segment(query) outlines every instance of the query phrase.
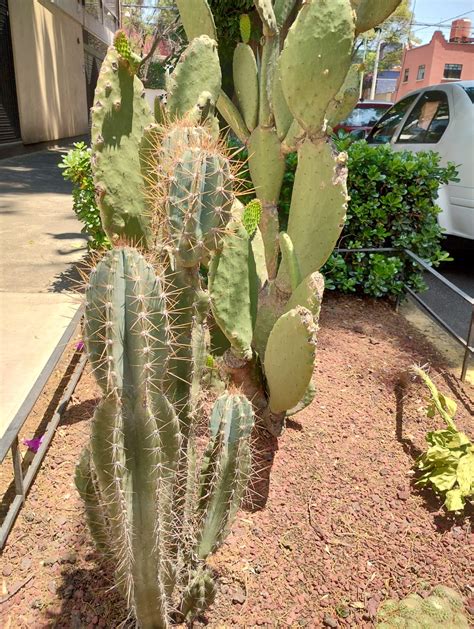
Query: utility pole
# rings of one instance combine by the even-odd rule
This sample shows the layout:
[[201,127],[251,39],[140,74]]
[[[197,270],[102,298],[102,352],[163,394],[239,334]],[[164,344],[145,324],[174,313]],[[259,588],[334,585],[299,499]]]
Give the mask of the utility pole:
[[375,29],[377,32],[378,41],[377,44],[373,75],[371,88],[370,93],[370,100],[375,100],[376,88],[380,58],[381,49],[383,41],[382,40],[381,29]]
[[365,64],[367,53],[368,42],[367,35],[364,35],[364,51],[363,55],[362,68],[360,74],[359,98],[359,100],[362,100],[363,94],[363,88],[365,73]]

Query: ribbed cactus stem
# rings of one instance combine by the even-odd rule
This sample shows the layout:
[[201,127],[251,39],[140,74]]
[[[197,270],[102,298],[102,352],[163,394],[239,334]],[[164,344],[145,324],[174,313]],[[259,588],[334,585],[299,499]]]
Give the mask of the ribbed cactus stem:
[[[212,602],[215,588],[211,575],[203,566],[202,559],[220,544],[240,504],[250,469],[249,435],[253,425],[253,414],[250,402],[238,395],[226,395],[219,399],[212,414],[210,451],[215,462],[206,494],[198,490],[196,469],[198,460],[195,435],[195,411],[191,383],[196,358],[191,341],[193,327],[201,325],[207,307],[205,298],[198,290],[198,267],[185,267],[174,271],[173,283],[169,284],[135,249],[123,248],[108,252],[93,271],[86,292],[85,339],[90,361],[104,396],[94,414],[90,448],[85,450],[76,473],[76,482],[85,502],[88,521],[97,544],[115,564],[117,585],[142,628],[168,628],[177,597],[181,597],[180,609],[185,619],[190,620]],[[210,468],[204,456],[204,470]]]
[[244,396],[234,395],[226,395],[218,399],[214,406],[210,424],[211,432],[211,440],[205,453],[200,482],[198,508],[201,513],[201,529],[198,537],[197,552],[198,556],[205,558],[219,546],[227,532],[227,521],[233,519],[241,503],[251,471],[251,457],[249,439],[253,424],[253,414],[251,405]]

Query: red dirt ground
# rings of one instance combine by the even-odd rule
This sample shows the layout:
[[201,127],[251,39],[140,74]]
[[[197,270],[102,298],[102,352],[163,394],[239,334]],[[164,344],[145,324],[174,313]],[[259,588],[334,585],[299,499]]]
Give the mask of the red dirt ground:
[[[421,384],[411,382],[405,371],[414,363],[431,363],[431,375],[440,388],[458,401],[457,425],[473,437],[473,391],[447,372],[440,358],[409,325],[386,304],[329,295],[324,304],[319,341],[319,360],[314,374],[319,393],[314,403],[294,419],[278,442],[260,434],[259,449],[260,478],[254,487],[253,508],[242,509],[227,541],[211,561],[220,578],[219,596],[205,619],[209,627],[373,627],[374,612],[383,598],[427,591],[440,582],[455,588],[464,596],[468,607],[474,614],[474,537],[471,527],[472,512],[457,518],[447,517],[436,497],[429,493],[420,493],[413,485],[413,458],[424,446],[424,433],[441,424],[427,419],[423,411],[428,395]],[[88,372],[82,379],[11,534],[1,562],[0,622],[3,628],[63,627],[68,628],[128,626],[126,612],[98,561],[82,516],[81,505],[73,484],[74,465],[88,436],[90,419],[99,394]]]

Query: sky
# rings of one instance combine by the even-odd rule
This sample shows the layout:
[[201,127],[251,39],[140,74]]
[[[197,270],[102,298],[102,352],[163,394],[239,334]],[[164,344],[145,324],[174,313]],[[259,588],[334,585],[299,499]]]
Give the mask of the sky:
[[[412,7],[415,2],[415,22],[430,23],[439,23],[446,20],[445,25],[450,26],[452,18],[461,14],[467,14],[460,17],[470,18],[474,25],[474,0],[412,0]],[[449,38],[449,28],[429,27],[422,27],[414,24],[412,32],[425,43],[429,42],[434,31],[441,30],[446,37]]]

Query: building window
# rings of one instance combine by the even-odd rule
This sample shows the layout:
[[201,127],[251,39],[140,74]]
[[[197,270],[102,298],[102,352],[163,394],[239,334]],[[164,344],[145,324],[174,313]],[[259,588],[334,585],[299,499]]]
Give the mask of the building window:
[[417,81],[423,80],[425,77],[425,65],[420,65],[418,68],[417,77]]
[[461,79],[462,68],[463,68],[462,64],[445,64],[443,78],[446,79]]
[[409,77],[409,68],[404,69],[403,82],[407,82]]

